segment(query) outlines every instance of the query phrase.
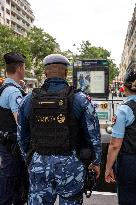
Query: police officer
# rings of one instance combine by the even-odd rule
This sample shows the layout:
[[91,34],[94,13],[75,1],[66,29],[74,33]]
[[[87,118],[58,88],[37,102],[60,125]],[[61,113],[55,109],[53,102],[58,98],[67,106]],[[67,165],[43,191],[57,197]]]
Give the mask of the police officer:
[[119,205],[135,205],[136,203],[136,62],[132,62],[128,67],[124,81],[124,92],[127,97],[126,101],[118,108],[115,116],[114,117],[114,124],[112,134],[112,138],[110,143],[107,161],[105,177],[106,182],[110,183],[115,181],[115,177],[113,171],[113,166],[115,162],[115,161],[117,157],[116,170],[115,168],[116,174],[117,185],[118,191],[118,195]]
[[[41,89],[34,89],[32,93],[27,96],[21,106],[19,114],[19,141],[24,158],[27,159],[31,156],[31,161],[29,165],[30,187],[29,199],[28,204],[31,205],[54,205],[57,195],[59,195],[61,205],[77,205],[82,204],[83,198],[83,191],[85,175],[85,168],[83,164],[79,159],[77,155],[77,151],[83,143],[85,137],[89,148],[92,152],[93,157],[92,166],[98,179],[100,173],[101,151],[101,145],[99,123],[94,107],[86,95],[81,92],[75,92],[72,87],[68,86],[66,79],[69,62],[67,58],[61,55],[52,54],[46,57],[43,62],[45,67],[45,74],[47,78],[45,81]],[[84,129],[84,138],[83,137],[81,127]]]
[[18,159],[18,156],[15,156],[17,149],[17,124],[16,126],[18,109],[25,93],[24,93],[19,84],[20,80],[24,78],[25,64],[24,58],[21,54],[12,52],[4,55],[4,57],[6,64],[6,69],[7,77],[4,83],[0,89],[0,205],[23,205],[20,181],[21,173],[20,171],[21,167],[19,167],[22,162],[20,154],[20,159]]

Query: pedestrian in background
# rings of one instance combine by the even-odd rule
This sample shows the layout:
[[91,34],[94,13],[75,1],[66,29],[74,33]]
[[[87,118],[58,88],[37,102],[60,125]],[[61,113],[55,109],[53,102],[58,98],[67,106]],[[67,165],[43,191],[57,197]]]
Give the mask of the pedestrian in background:
[[[127,97],[126,101],[118,108],[115,117],[114,115],[115,121],[114,119],[115,125],[114,123],[112,134],[112,138],[109,146],[109,150],[108,152],[106,170],[105,175],[105,179],[108,183],[117,181],[117,185],[118,197],[119,205],[135,205],[136,203],[136,62],[132,62],[129,66],[126,72],[126,74],[124,80],[124,92]],[[115,173],[117,174],[114,174],[113,167],[116,160]]]
[[124,86],[122,84],[119,90],[119,91],[121,94],[122,99],[124,96]]

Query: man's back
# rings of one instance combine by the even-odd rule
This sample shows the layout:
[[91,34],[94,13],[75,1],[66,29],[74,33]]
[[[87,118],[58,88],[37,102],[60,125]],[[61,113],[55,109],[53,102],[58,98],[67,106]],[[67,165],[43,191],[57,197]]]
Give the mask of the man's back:
[[[39,91],[35,90],[31,96],[31,94],[27,96],[21,106],[19,114],[19,120],[18,139],[21,147],[22,153],[25,159],[30,155],[30,164],[28,165],[30,176],[30,191],[28,203],[30,205],[37,205],[54,204],[54,203],[58,194],[60,197],[60,204],[65,204],[78,205],[82,204],[83,196],[83,190],[86,173],[84,165],[80,159],[77,152],[77,145],[75,141],[81,137],[83,137],[87,143],[89,150],[93,152],[93,157],[92,161],[97,178],[99,177],[101,156],[101,145],[99,123],[93,106],[85,94],[81,92],[73,92],[72,99],[69,99],[70,95],[62,95],[63,91],[69,90],[68,84],[66,80],[67,72],[67,67],[69,63],[68,59],[61,55],[54,54],[46,57],[44,60],[45,72],[47,79],[42,87]],[[66,100],[66,106],[59,108],[55,103],[58,98],[62,98],[59,105],[63,105],[63,100]],[[63,148],[73,144],[71,142],[75,143],[68,152]],[[54,151],[59,144],[59,153]],[[57,113],[62,116],[61,120],[57,117]],[[50,147],[51,152],[46,153]],[[35,139],[34,147],[33,144],[33,139]],[[82,139],[79,144],[83,144]],[[73,126],[71,129],[71,122]],[[84,134],[80,130],[81,128]],[[40,152],[42,147],[42,153]]]

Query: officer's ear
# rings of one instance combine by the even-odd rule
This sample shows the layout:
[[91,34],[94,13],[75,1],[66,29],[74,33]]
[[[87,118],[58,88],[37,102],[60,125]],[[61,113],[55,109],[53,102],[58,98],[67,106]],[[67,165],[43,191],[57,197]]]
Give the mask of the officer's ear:
[[20,62],[17,66],[16,72],[17,71],[21,72],[25,70],[25,64],[21,63]]
[[48,70],[46,69],[45,68],[44,73],[47,79],[48,74]]

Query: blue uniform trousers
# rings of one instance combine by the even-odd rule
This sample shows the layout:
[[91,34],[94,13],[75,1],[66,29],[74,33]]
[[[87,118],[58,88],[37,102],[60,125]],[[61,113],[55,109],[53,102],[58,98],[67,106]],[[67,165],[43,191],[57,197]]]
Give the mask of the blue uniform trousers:
[[21,171],[19,166],[19,162],[14,159],[13,158],[9,152],[8,152],[4,146],[0,145],[0,205],[22,205],[24,204],[21,198],[22,191],[21,182],[22,182],[21,179],[22,178]]
[[136,205],[136,155],[124,154],[120,154],[117,160],[116,169],[117,183],[118,191],[118,195],[119,205]]
[[30,185],[29,201],[28,204],[31,205],[53,205],[56,200],[58,194],[59,198],[59,204],[62,205],[81,205],[83,201],[83,190],[85,175],[85,170],[84,166],[81,161],[79,161],[75,154],[74,154],[70,156],[42,156],[35,153],[33,157],[29,167]]

